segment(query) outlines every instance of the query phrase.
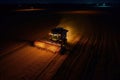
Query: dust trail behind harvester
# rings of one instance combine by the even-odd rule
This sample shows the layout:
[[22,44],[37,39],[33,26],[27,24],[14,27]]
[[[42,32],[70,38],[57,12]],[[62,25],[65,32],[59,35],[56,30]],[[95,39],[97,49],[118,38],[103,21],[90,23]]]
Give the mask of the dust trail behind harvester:
[[75,43],[79,41],[83,34],[85,35],[85,32],[88,30],[84,28],[88,27],[86,26],[90,26],[87,24],[89,24],[88,20],[85,20],[88,18],[84,18],[88,16],[83,17],[83,15],[72,15],[68,16],[70,15],[65,15],[58,26],[56,27],[62,27],[68,30],[67,37],[68,43],[74,44]]

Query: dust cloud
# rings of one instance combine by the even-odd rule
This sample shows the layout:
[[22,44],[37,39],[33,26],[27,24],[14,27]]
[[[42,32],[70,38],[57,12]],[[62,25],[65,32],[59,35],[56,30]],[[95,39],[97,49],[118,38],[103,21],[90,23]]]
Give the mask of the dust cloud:
[[89,24],[91,24],[89,19],[87,15],[64,15],[59,24],[57,27],[62,27],[68,30],[67,37],[68,43],[76,43],[78,40],[79,42],[79,40],[83,34],[84,34],[89,30],[91,29],[88,27],[92,26]]

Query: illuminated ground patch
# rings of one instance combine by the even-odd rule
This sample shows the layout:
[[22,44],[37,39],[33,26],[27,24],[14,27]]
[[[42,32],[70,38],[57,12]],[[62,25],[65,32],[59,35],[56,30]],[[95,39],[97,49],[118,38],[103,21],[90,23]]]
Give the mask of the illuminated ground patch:
[[88,10],[76,10],[74,11],[68,11],[56,12],[59,14],[100,14],[105,12],[100,11]]
[[19,9],[15,11],[20,12],[24,12],[35,11],[45,10],[46,9],[42,9],[36,8],[37,9],[34,8],[32,9]]

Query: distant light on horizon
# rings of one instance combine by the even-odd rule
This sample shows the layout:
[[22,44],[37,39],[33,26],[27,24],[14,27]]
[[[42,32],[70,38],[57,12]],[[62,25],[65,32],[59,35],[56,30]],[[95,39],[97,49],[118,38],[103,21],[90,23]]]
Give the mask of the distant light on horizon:
[[105,4],[107,3],[101,3],[103,4],[98,4],[95,6],[99,7],[103,7],[103,8],[107,7],[111,7],[112,6]]

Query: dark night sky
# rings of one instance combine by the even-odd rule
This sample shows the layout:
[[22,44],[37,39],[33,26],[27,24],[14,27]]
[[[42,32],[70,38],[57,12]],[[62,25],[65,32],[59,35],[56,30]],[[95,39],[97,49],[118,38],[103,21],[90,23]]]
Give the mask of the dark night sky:
[[0,3],[90,3],[103,2],[117,3],[119,2],[120,4],[120,0],[0,0]]

